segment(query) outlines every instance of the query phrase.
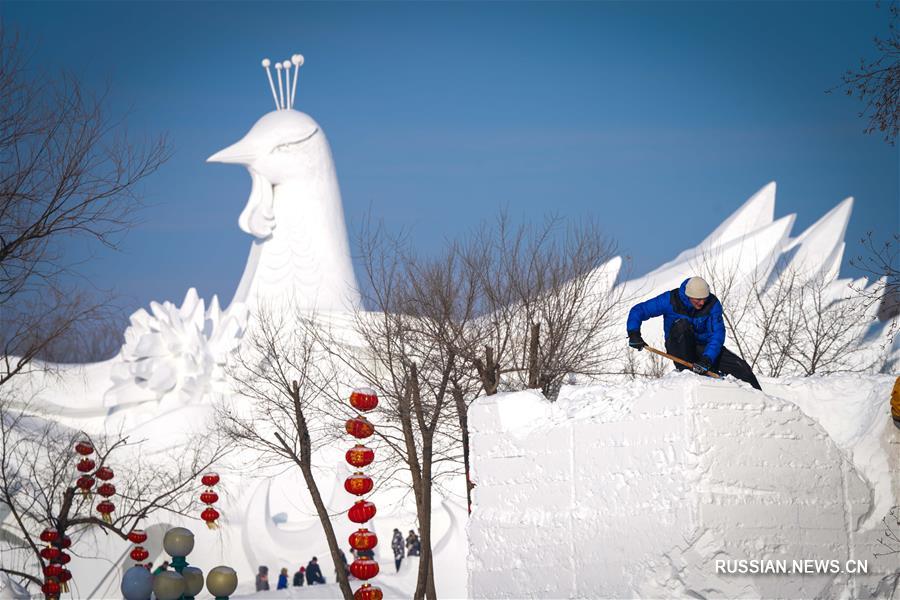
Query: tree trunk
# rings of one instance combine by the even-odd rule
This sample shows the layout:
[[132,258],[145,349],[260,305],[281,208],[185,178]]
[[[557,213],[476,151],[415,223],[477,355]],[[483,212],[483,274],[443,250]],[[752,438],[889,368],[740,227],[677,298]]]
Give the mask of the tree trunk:
[[461,439],[463,454],[464,470],[466,481],[466,485],[467,505],[469,514],[471,514],[472,499],[471,498],[471,492],[474,487],[470,477],[469,434],[467,420],[467,407],[461,390],[454,385],[452,392],[454,398],[461,431]]
[[531,328],[529,344],[528,363],[528,383],[527,388],[534,389],[541,387],[540,383],[539,362],[540,323],[532,323]]

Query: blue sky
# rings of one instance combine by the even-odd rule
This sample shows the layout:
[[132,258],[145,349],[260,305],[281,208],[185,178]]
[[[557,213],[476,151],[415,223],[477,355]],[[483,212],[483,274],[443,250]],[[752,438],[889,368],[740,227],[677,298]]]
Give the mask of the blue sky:
[[117,254],[99,249],[84,270],[92,285],[121,292],[128,313],[152,300],[180,300],[191,285],[205,296],[229,300],[241,275],[251,238],[236,227],[251,184],[244,168],[204,163],[207,156],[240,138],[274,104],[259,59],[304,54],[296,106],[320,122],[331,143],[351,231],[368,211],[395,230],[406,229],[423,253],[437,249],[443,239],[461,235],[506,206],[513,217],[536,221],[553,212],[570,219],[595,216],[623,253],[632,257],[632,273],[640,275],[698,242],[755,191],[773,179],[779,183],[776,216],[798,213],[795,235],[848,195],[857,198],[847,238],[849,256],[859,250],[857,240],[870,229],[883,238],[899,230],[898,149],[864,133],[859,100],[824,91],[839,84],[842,73],[873,53],[872,36],[887,32],[887,10],[865,2],[405,3],[0,2],[3,24],[21,34],[36,72],[72,71],[92,90],[109,89],[109,105],[136,138],[167,134],[174,157],[142,187],[149,204]]

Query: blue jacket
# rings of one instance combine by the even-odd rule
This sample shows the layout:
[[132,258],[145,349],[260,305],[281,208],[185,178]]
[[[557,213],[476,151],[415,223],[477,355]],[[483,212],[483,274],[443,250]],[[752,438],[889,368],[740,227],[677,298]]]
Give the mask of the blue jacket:
[[693,307],[685,292],[687,278],[678,289],[665,292],[656,297],[631,307],[627,321],[627,331],[640,331],[642,322],[654,317],[664,316],[664,332],[667,339],[674,323],[680,319],[686,319],[691,322],[696,342],[705,346],[703,354],[714,364],[723,347],[726,335],[721,304],[713,294],[709,296],[703,308],[698,310]]

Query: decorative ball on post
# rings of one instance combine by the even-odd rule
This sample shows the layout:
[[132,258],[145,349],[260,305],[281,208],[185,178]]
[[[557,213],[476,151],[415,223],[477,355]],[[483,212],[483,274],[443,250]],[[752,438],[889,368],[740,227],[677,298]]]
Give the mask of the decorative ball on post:
[[183,568],[187,565],[186,556],[190,554],[194,547],[194,534],[189,530],[182,527],[177,527],[168,530],[164,536],[163,545],[165,551],[173,557],[171,564],[174,569],[180,574]]
[[347,462],[351,465],[357,468],[362,468],[372,463],[374,459],[374,451],[366,446],[357,443],[354,447],[347,451],[345,457]]
[[191,600],[196,596],[202,592],[204,585],[204,576],[202,570],[194,566],[186,566],[182,571],[182,576],[185,580],[185,587],[184,596],[185,600]]
[[177,571],[163,571],[153,576],[152,588],[157,600],[179,600],[184,593],[185,589],[185,580]]
[[234,593],[238,583],[236,572],[228,566],[217,566],[210,570],[206,578],[206,586],[208,591],[214,596],[216,600],[227,600],[230,595]]
[[125,600],[149,600],[153,590],[153,576],[148,569],[141,565],[135,565],[127,570],[123,577],[120,589]]

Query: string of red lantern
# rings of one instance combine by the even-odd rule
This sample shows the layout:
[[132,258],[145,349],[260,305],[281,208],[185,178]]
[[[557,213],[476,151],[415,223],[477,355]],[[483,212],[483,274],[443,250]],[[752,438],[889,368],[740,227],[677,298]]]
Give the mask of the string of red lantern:
[[102,518],[105,523],[112,523],[111,513],[115,510],[115,506],[108,498],[114,495],[116,490],[114,485],[108,482],[114,477],[114,473],[112,469],[104,465],[99,467],[94,473],[93,477],[103,482],[96,490],[97,494],[105,498],[94,507],[101,514]]
[[48,599],[54,599],[59,597],[60,593],[69,593],[67,582],[71,580],[71,574],[63,565],[67,564],[72,558],[61,549],[71,547],[71,539],[54,528],[48,527],[43,530],[39,536],[40,540],[48,545],[39,551],[41,557],[48,561],[47,565],[43,566],[42,570],[45,580],[40,589]]
[[137,529],[130,531],[127,537],[129,541],[135,544],[135,547],[131,550],[130,555],[131,559],[137,563],[141,563],[149,557],[149,553],[142,545],[148,538],[148,536],[144,530]]
[[[379,571],[379,565],[372,557],[372,550],[377,544],[377,536],[365,528],[360,528],[349,536],[350,546],[357,551],[357,557],[350,566],[350,571],[356,578],[364,581],[375,577]],[[349,400],[351,406],[361,412],[367,412],[377,407],[378,403],[377,393],[370,388],[357,388],[352,391]],[[371,491],[374,486],[373,480],[361,471],[357,471],[346,478],[344,486],[346,491],[356,496],[363,496]],[[361,414],[346,420],[345,429],[347,433],[360,440],[367,438],[374,434],[374,425]],[[348,511],[348,518],[355,523],[362,524],[372,519],[376,513],[375,504],[359,498]],[[346,462],[358,469],[373,463],[374,451],[358,443],[345,454]],[[354,600],[382,600],[383,594],[379,587],[364,583],[354,594]]]
[[201,493],[200,498],[201,502],[207,505],[200,515],[210,529],[217,529],[216,521],[222,516],[212,505],[218,501],[219,495],[211,488],[220,482],[219,474],[210,472],[202,476],[201,482],[207,489]]

